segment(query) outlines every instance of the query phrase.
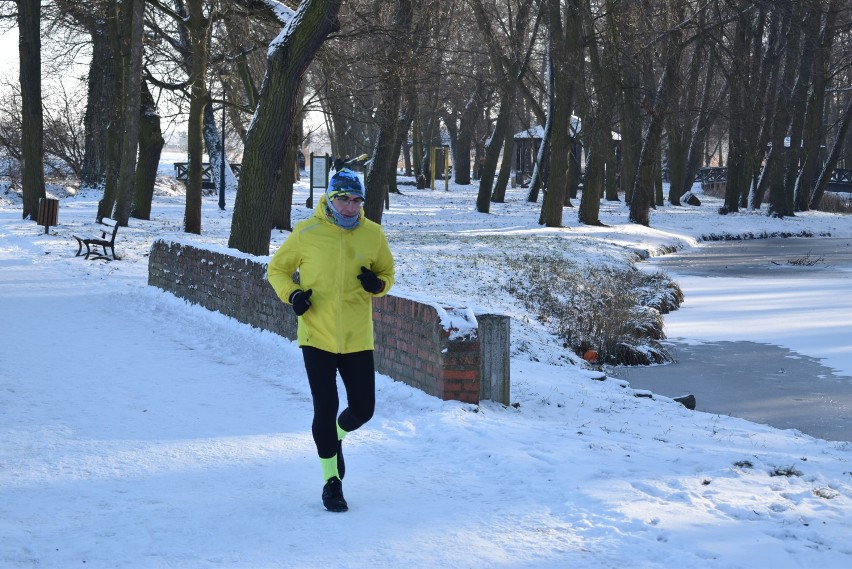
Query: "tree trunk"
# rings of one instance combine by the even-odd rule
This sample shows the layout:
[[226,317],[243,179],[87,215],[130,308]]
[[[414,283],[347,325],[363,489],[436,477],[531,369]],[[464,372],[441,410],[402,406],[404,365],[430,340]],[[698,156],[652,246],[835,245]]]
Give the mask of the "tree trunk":
[[631,22],[639,16],[637,2],[623,2],[612,0],[606,0],[609,38],[614,52],[618,54],[616,69],[619,83],[617,91],[620,119],[618,124],[621,137],[621,166],[619,175],[621,187],[624,191],[624,199],[627,204],[631,203],[642,150],[643,120],[640,103],[642,88],[639,68],[642,58],[647,58],[647,54],[637,54],[633,58],[628,52],[634,48],[629,44],[637,42]]
[[550,150],[550,136],[552,132],[551,119],[551,115],[548,110],[547,119],[543,131],[543,136],[541,140],[537,151],[529,186],[529,191],[527,197],[527,201],[531,203],[537,202],[539,191],[546,187],[546,183],[548,175]]
[[[730,118],[728,132],[728,152],[724,204],[720,210],[722,214],[739,212],[740,198],[743,193],[748,191],[748,182],[746,162],[745,126],[747,119],[746,103],[745,99],[747,90],[749,68],[745,56],[731,58],[730,89],[728,101],[728,111]],[[747,14],[740,13],[737,18],[734,28],[732,54],[744,54],[747,46]]]
[[[571,142],[567,126],[570,122],[571,101],[564,101],[571,98],[571,88],[570,81],[563,77],[557,76],[555,83],[555,89],[557,94],[554,98],[554,105],[551,111],[552,115],[551,121],[553,125],[550,140],[550,155],[548,161],[548,172],[547,187],[543,200],[539,223],[548,227],[561,227],[564,200],[567,193],[569,160],[569,150]],[[565,76],[565,71],[560,73]]]
[[142,40],[145,0],[131,0],[122,4],[122,26],[129,41],[126,52],[122,54],[124,79],[123,114],[125,118],[121,147],[121,159],[117,201],[113,217],[120,226],[127,226],[133,199],[133,188],[139,139],[140,106],[142,79]]
[[371,163],[365,178],[366,198],[364,208],[365,216],[377,223],[381,223],[384,204],[388,197],[391,185],[396,173],[396,163],[399,153],[397,132],[398,122],[402,100],[402,83],[397,70],[390,70],[382,79],[382,98],[376,113],[376,119],[378,127],[373,150]]
[[397,184],[397,178],[395,170],[400,154],[402,154],[404,165],[406,175],[411,176],[411,162],[409,154],[406,150],[410,147],[407,142],[408,134],[411,129],[414,114],[416,110],[416,94],[409,91],[403,94],[403,99],[399,116],[397,120],[396,137],[396,141],[394,147],[397,153],[393,164],[394,172],[388,189],[389,193],[400,193]]
[[809,205],[811,209],[819,209],[820,203],[823,197],[825,189],[833,171],[837,166],[852,119],[852,99],[850,99],[842,116],[840,125],[835,142],[815,186],[814,192]]
[[[223,154],[225,167],[224,186],[225,190],[236,189],[237,181],[227,156],[223,151],[225,144],[221,127],[221,116],[217,117],[211,101],[209,100],[204,109],[203,128],[203,138],[207,153],[213,180],[217,191],[221,191]],[[223,91],[222,112],[225,112],[225,95]],[[232,128],[235,123],[231,122]]]
[[[423,146],[421,148],[422,156],[421,161],[422,169],[421,173],[425,176],[427,184],[431,187],[433,181],[431,157],[432,157],[432,148],[442,144],[440,136],[440,125],[438,111],[440,100],[437,83],[420,97],[420,104],[427,107],[423,113],[426,118],[425,123],[421,120]],[[438,165],[435,165],[435,173],[439,171]],[[433,70],[435,76],[440,72]],[[425,100],[428,104],[424,105]]]
[[655,177],[659,177],[660,147],[665,111],[669,108],[674,89],[672,84],[676,79],[683,47],[680,43],[680,32],[671,31],[663,53],[667,54],[664,71],[652,103],[651,118],[643,144],[639,162],[639,168],[634,185],[633,195],[630,204],[629,220],[646,226],[650,225],[649,211],[654,202],[656,186]]
[[533,203],[537,202],[539,191],[546,186],[547,175],[547,171],[549,167],[550,145],[550,140],[552,132],[552,124],[554,101],[554,90],[552,66],[550,62],[550,55],[548,51],[546,54],[546,69],[545,78],[547,103],[542,136],[536,156],[531,177],[527,199],[528,202]]
[[[511,169],[511,143],[505,150],[506,169],[498,180],[497,188],[493,187],[500,151],[506,144],[507,136],[511,137],[512,114],[519,85],[529,66],[529,54],[523,50],[528,37],[535,37],[535,32],[528,29],[532,7],[540,7],[527,2],[520,2],[517,7],[516,16],[511,26],[495,28],[492,24],[493,17],[480,0],[471,3],[478,27],[486,40],[492,67],[498,72],[500,108],[493,131],[486,144],[485,155],[476,203],[477,211],[481,213],[488,213],[490,209],[490,202],[495,189],[498,197],[504,193]],[[537,11],[533,28],[537,29],[541,13]],[[495,29],[499,29],[504,34],[498,37]],[[503,188],[498,187],[501,179],[504,184]]]
[[758,8],[757,16],[745,10],[739,13],[734,24],[732,54],[739,54],[732,58],[728,98],[729,128],[727,164],[728,168],[725,202],[719,213],[735,212],[749,202],[750,188],[756,167],[765,155],[766,145],[760,120],[773,104],[769,93],[774,81],[774,75],[779,18],[774,13],[765,47],[763,36],[766,28],[767,8]]
[[710,62],[707,66],[703,82],[701,101],[699,105],[698,114],[694,136],[690,141],[687,155],[686,174],[686,186],[683,191],[690,191],[697,176],[698,170],[702,163],[703,151],[708,145],[710,130],[717,115],[717,107],[727,89],[727,82],[721,89],[718,95],[713,98],[711,94],[716,88],[714,81],[716,66]]
[[[590,149],[587,156],[585,180],[578,213],[578,222],[588,225],[601,226],[602,224],[599,218],[600,203],[605,175],[604,165],[605,161],[601,148],[601,136],[599,132],[593,132],[590,141]],[[600,127],[596,124],[595,129],[599,131]]]
[[[366,195],[364,209],[366,217],[377,223],[381,223],[384,203],[389,203],[389,193],[395,188],[396,168],[400,150],[400,140],[399,133],[403,96],[403,69],[408,60],[401,42],[393,40],[394,36],[387,36],[382,46],[389,63],[381,78],[382,93],[380,103],[375,114],[378,130],[375,137],[371,163],[365,177]],[[413,14],[410,0],[400,0],[396,5],[392,27],[401,35],[407,36],[410,32]]]
[[293,168],[287,168],[288,164],[295,164],[296,160],[296,153],[297,145],[294,131],[291,137],[291,142],[287,145],[283,159],[285,165],[281,172],[275,192],[271,218],[272,228],[282,230],[292,231],[292,200],[294,188],[295,176],[295,172]]
[[[823,124],[825,100],[826,83],[824,76],[820,79],[815,79],[813,90],[809,99],[803,131],[803,147],[804,159],[802,167],[794,186],[794,197],[795,211],[807,211],[810,201],[819,168],[821,144],[825,137],[825,132]],[[820,61],[816,64],[821,67],[824,63]]]
[[509,130],[512,106],[514,102],[514,84],[504,84],[500,97],[500,109],[491,135],[485,145],[485,156],[476,204],[477,211],[481,213],[489,213],[491,197],[494,186],[495,175],[500,154],[506,135]]
[[495,187],[490,200],[495,203],[504,203],[508,183],[511,176],[513,158],[514,154],[514,138],[513,129],[509,128],[504,132],[503,151],[503,156],[500,169]]
[[187,122],[187,140],[188,162],[184,227],[185,233],[201,234],[202,179],[204,144],[203,140],[204,112],[209,100],[206,82],[206,76],[209,53],[209,38],[211,22],[203,13],[204,0],[186,0],[187,13],[184,22],[188,34],[190,51],[188,76],[189,94],[189,110]]
[[642,120],[639,103],[639,83],[636,71],[629,63],[623,64],[622,77],[622,85],[620,90],[622,117],[620,124],[622,137],[621,146],[622,153],[621,184],[624,189],[626,203],[631,203],[633,198],[633,192],[637,176],[642,148]]
[[800,167],[803,162],[802,137],[807,110],[808,94],[810,90],[814,64],[820,32],[821,22],[821,12],[816,9],[807,9],[803,25],[804,32],[802,36],[801,53],[795,85],[790,96],[790,126],[788,134],[790,141],[790,149],[786,156],[784,184],[785,188],[785,210],[792,214],[796,211],[795,202],[795,189]]
[[570,154],[574,141],[571,120],[575,99],[575,84],[574,79],[580,53],[579,38],[582,24],[580,14],[573,0],[569,1],[563,25],[560,0],[546,0],[546,9],[550,27],[550,37],[548,42],[550,71],[553,75],[553,98],[551,122],[550,151],[547,188],[543,201],[539,223],[548,227],[562,227],[563,206],[569,185],[569,166]]
[[791,124],[791,111],[790,106],[797,73],[799,69],[801,31],[800,26],[800,6],[791,5],[789,14],[785,14],[785,23],[787,43],[785,61],[780,86],[780,99],[773,118],[771,141],[772,146],[765,167],[770,195],[768,213],[774,217],[782,217],[794,215],[792,204],[792,187],[788,198],[785,185],[785,172],[784,167],[787,161],[785,154],[793,150],[785,148],[785,137]]
[[591,180],[592,195],[597,195],[598,203],[588,203],[585,207],[581,198],[579,215],[582,223],[601,224],[598,218],[600,206],[599,200],[604,195],[608,201],[618,201],[617,193],[615,149],[612,138],[613,110],[617,104],[615,99],[617,70],[612,50],[608,48],[602,57],[600,51],[600,35],[596,29],[590,0],[583,0],[583,32],[588,41],[589,76],[593,87],[584,89],[588,98],[592,93],[597,104],[587,103],[587,120],[595,124],[589,136],[589,151],[587,155],[587,169],[583,200]]
[[80,171],[80,188],[95,188],[104,182],[107,164],[107,134],[111,119],[111,111],[116,101],[115,89],[116,60],[113,56],[113,48],[111,38],[113,19],[101,17],[103,12],[109,13],[110,0],[105,0],[98,9],[92,10],[90,4],[73,0],[55,0],[60,13],[70,17],[86,30],[91,42],[92,52],[87,75],[87,87],[86,108],[84,116],[84,146],[82,164]]
[[121,68],[123,53],[129,44],[129,39],[122,36],[122,27],[120,23],[120,3],[116,0],[110,0],[108,4],[109,15],[108,20],[108,34],[111,48],[110,56],[113,60],[113,68],[115,72],[113,78],[113,100],[109,101],[109,107],[104,112],[109,118],[106,140],[106,166],[104,174],[104,192],[103,197],[99,202],[96,216],[97,220],[111,216],[118,193],[120,167],[121,161],[121,145],[124,129],[123,125],[125,118],[122,112],[122,102],[124,98],[124,74]]
[[293,20],[296,24],[269,49],[268,66],[252,124],[247,136],[239,187],[235,201],[229,246],[249,254],[268,255],[271,232],[271,210],[276,186],[284,167],[281,163],[283,152],[290,138],[299,84],[307,67],[328,34],[340,27],[336,18],[343,0],[305,0],[299,6]]
[[674,88],[678,91],[677,95],[672,96],[674,108],[667,113],[666,126],[666,131],[668,143],[668,167],[669,189],[667,197],[668,203],[674,206],[681,206],[680,198],[687,189],[687,164],[689,148],[689,142],[695,136],[693,127],[697,93],[700,84],[699,77],[700,67],[707,64],[699,42],[692,47],[688,73],[685,81],[683,81],[678,70]]
[[[568,184],[564,198],[563,205],[567,207],[574,207],[570,199],[576,199],[578,194],[581,171],[581,156],[583,149],[579,139],[575,136],[571,136],[569,140],[569,147],[571,150],[569,154],[568,171]],[[575,117],[571,115],[571,121]],[[572,128],[571,132],[574,132]]]
[[150,220],[151,208],[153,196],[162,149],[165,143],[161,129],[160,120],[154,100],[148,87],[147,82],[143,81],[140,102],[139,144],[139,154],[134,183],[134,197],[131,215],[135,218],[145,220]]
[[[591,41],[588,46],[591,78],[582,73],[580,77],[581,86],[579,110],[584,120],[581,133],[586,149],[586,169],[582,195],[578,212],[578,222],[589,225],[602,225],[599,219],[600,201],[605,181],[605,159],[606,148],[611,146],[611,136],[609,132],[609,125],[601,122],[602,108],[607,104],[606,99],[601,98],[606,79],[604,74],[596,41]],[[583,32],[585,36],[594,38],[596,34],[593,25],[589,0],[583,0]]]
[[482,110],[482,99],[478,91],[470,96],[460,117],[456,144],[453,150],[454,178],[455,183],[461,185],[471,185],[471,163],[470,152],[472,147],[474,128]]
[[786,44],[782,38],[786,35],[785,22],[780,10],[772,10],[769,19],[768,39],[764,39],[766,15],[766,8],[760,8],[760,24],[750,36],[751,77],[756,77],[757,85],[750,90],[749,102],[743,124],[746,148],[744,186],[741,196],[740,205],[754,211],[761,208],[766,187],[764,182],[767,178],[762,175],[761,169],[766,159],[777,107],[781,104],[780,88],[783,48]]
[[46,197],[44,174],[44,136],[41,79],[41,53],[40,30],[41,0],[18,0],[19,55],[20,59],[19,76],[21,92],[22,133],[21,131],[23,219],[37,220],[39,200]]
[[815,57],[813,73],[813,88],[809,99],[803,134],[804,142],[803,149],[805,156],[801,172],[796,182],[794,190],[795,211],[806,211],[809,207],[812,197],[820,162],[820,149],[825,137],[824,123],[826,92],[828,81],[828,64],[837,29],[837,15],[839,0],[831,0],[825,12],[821,16],[822,25]]
[[108,25],[103,19],[93,18],[88,28],[92,43],[92,58],[89,65],[86,110],[84,119],[85,131],[85,142],[83,163],[81,177],[81,186],[94,188],[102,183],[106,172],[107,140],[107,133],[110,121],[110,110],[116,102],[116,59],[111,52]]
[[662,151],[662,143],[660,143],[657,148],[657,155],[655,163],[654,177],[655,193],[655,204],[657,207],[661,207],[665,204],[665,199],[663,191],[663,184]]

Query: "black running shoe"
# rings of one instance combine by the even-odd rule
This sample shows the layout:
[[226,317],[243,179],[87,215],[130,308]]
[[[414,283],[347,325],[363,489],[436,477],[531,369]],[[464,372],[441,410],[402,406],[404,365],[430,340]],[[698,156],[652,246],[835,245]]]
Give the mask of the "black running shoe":
[[348,506],[343,496],[342,489],[342,484],[339,478],[332,476],[326,483],[323,489],[322,496],[323,505],[327,511],[334,512],[347,512]]
[[345,463],[344,458],[342,452],[342,440],[338,440],[337,459],[337,466],[339,477],[342,481],[345,475]]

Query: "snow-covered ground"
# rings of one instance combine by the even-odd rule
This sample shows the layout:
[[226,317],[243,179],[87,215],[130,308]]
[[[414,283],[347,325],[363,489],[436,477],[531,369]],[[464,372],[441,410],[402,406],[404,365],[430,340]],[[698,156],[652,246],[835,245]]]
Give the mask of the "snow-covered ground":
[[[396,291],[463,303],[513,316],[512,406],[443,402],[385,376],[379,376],[377,412],[372,421],[346,439],[348,514],[329,514],[320,507],[321,473],[310,433],[311,402],[298,347],[292,342],[191,305],[147,285],[147,252],[154,239],[174,237],[221,248],[227,243],[233,194],[221,213],[215,196],[205,197],[201,237],[182,234],[183,197],[165,190],[155,198],[152,222],[133,221],[119,232],[117,263],[76,259],[73,234],[93,220],[99,194],[62,192],[58,226],[49,232],[22,217],[16,196],[0,192],[0,567],[480,568],[767,567],[847,567],[852,561],[852,442],[830,442],[729,417],[691,411],[664,397],[647,398],[624,382],[584,368],[504,291],[501,256],[557,250],[582,263],[627,263],[636,256],[692,247],[706,234],[802,233],[852,236],[850,217],[812,212],[781,220],[756,212],[717,216],[718,200],[704,196],[702,207],[663,207],[651,213],[651,229],[629,223],[622,203],[602,203],[604,227],[579,226],[574,209],[565,209],[565,228],[548,230],[537,225],[539,205],[525,202],[525,190],[515,189],[487,215],[475,212],[476,186],[432,191],[403,186],[382,219],[398,264]],[[305,218],[306,181],[296,188],[294,218]],[[790,287],[772,297],[780,309],[801,297]],[[836,349],[829,366],[850,373],[848,353]],[[774,330],[766,329],[761,339],[772,343]],[[273,249],[287,236],[275,231]]]

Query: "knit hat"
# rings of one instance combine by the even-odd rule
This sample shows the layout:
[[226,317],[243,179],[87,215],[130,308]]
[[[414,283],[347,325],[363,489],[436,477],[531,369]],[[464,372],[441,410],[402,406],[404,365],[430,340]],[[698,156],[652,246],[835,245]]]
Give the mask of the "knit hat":
[[351,230],[356,228],[360,223],[361,212],[351,217],[345,216],[336,209],[333,202],[334,198],[350,196],[365,199],[365,191],[360,179],[354,171],[344,168],[335,173],[331,179],[326,194],[325,214],[328,219],[343,229]]
[[329,184],[326,194],[329,201],[341,196],[355,196],[365,200],[365,192],[363,184],[357,174],[347,168],[343,168],[335,173],[331,178]]

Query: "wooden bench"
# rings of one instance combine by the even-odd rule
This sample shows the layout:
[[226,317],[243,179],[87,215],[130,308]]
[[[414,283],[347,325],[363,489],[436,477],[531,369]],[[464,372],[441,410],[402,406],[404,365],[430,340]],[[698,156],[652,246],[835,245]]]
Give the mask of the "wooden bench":
[[[78,249],[75,256],[79,256],[84,255],[84,259],[103,259],[110,260],[110,254],[113,260],[119,260],[115,254],[114,245],[119,226],[118,222],[113,219],[104,217],[96,225],[91,228],[92,234],[85,236],[72,235],[78,241]],[[86,249],[85,255],[82,252],[84,245]],[[98,251],[98,247],[102,249],[102,253]]]
[[[219,172],[213,174],[211,163],[202,163],[202,190],[210,190],[216,188],[216,182],[219,178]],[[188,177],[188,172],[189,162],[177,162],[172,164],[174,164],[176,180],[182,181],[186,184]],[[230,167],[236,179],[239,180],[241,171],[241,163],[229,163]]]

